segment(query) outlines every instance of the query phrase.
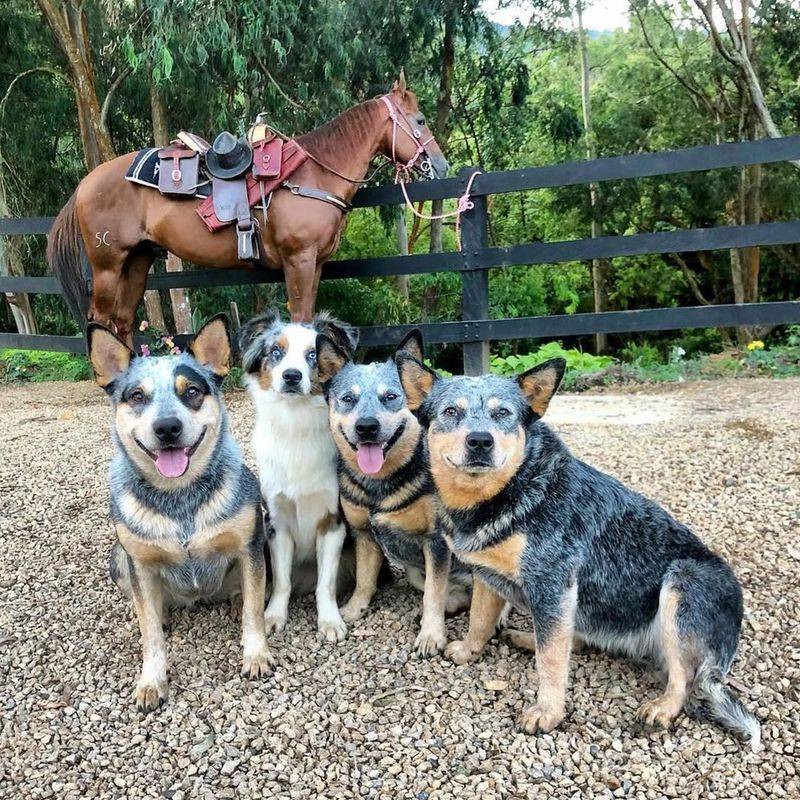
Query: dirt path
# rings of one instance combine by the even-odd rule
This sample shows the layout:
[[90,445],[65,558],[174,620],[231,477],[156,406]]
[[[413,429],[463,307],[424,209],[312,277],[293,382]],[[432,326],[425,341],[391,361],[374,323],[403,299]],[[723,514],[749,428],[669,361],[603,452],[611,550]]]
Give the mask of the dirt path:
[[[106,560],[114,535],[107,520],[106,470],[110,454],[108,409],[102,393],[89,383],[0,387],[0,798],[266,797],[469,798],[617,796],[730,798],[797,797],[800,716],[800,381],[741,380],[687,384],[671,388],[556,397],[551,420],[577,454],[665,504],[730,560],[745,588],[747,614],[734,677],[747,703],[762,719],[765,749],[755,756],[713,726],[684,716],[670,733],[645,731],[635,723],[634,710],[660,686],[654,673],[630,662],[595,653],[574,656],[566,724],[551,735],[529,738],[515,730],[515,716],[536,691],[532,658],[494,641],[479,662],[459,669],[439,658],[420,662],[411,649],[420,598],[402,582],[381,595],[372,611],[339,647],[317,641],[311,602],[293,605],[287,632],[275,638],[276,674],[261,684],[240,679],[238,631],[226,606],[174,613],[168,629],[172,680],[168,705],[145,719],[138,716],[130,702],[140,654],[134,613],[107,579]],[[231,397],[233,427],[239,440],[247,443],[252,417],[244,394]],[[448,621],[450,637],[464,635],[466,616]]]

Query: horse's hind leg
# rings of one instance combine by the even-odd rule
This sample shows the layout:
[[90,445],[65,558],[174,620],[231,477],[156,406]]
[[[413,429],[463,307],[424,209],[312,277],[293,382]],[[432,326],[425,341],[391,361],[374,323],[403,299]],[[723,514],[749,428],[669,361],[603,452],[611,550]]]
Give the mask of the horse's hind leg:
[[117,335],[130,346],[133,347],[133,328],[136,312],[144,296],[148,272],[153,262],[155,257],[152,251],[140,249],[130,254],[127,259],[118,284],[116,295],[116,307],[114,317],[117,328]]
[[87,319],[116,329],[116,310],[118,289],[121,282],[127,255],[125,252],[109,249],[103,255],[102,259],[88,255],[92,268],[92,297]]

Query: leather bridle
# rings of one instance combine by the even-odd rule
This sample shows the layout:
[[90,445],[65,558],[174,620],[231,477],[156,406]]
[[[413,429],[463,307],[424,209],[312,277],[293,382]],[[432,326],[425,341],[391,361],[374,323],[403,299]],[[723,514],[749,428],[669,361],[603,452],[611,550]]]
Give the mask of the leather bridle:
[[[396,105],[390,95],[386,94],[380,97],[387,109],[392,123],[392,139],[391,160],[394,164],[398,172],[408,173],[415,168],[421,171],[427,178],[435,178],[432,161],[432,155],[429,149],[431,143],[436,144],[435,137],[431,134],[428,138],[423,140],[423,132],[417,125],[416,121],[412,121],[407,113]],[[406,134],[411,140],[415,147],[415,154],[405,163],[399,160],[396,151],[397,135],[398,129]],[[417,163],[422,155],[427,156],[419,164]]]

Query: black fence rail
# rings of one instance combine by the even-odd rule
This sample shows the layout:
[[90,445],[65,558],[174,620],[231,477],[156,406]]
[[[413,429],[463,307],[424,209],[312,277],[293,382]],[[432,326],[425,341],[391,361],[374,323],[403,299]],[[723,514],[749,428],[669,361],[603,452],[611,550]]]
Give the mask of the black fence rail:
[[[800,243],[800,220],[752,225],[688,229],[566,241],[523,243],[507,247],[488,247],[487,195],[606,181],[667,175],[800,159],[800,136],[733,143],[480,174],[472,181],[473,208],[461,215],[461,248],[453,252],[330,261],[323,267],[323,280],[455,271],[462,274],[461,321],[421,324],[427,342],[463,344],[465,374],[477,374],[488,369],[489,342],[499,340],[586,335],[597,333],[625,333],[686,328],[768,325],[800,322],[800,301],[720,305],[503,319],[489,319],[488,269],[534,264],[551,264],[638,255],[650,255]],[[161,273],[149,276],[148,288],[159,289],[208,287],[282,282],[282,271],[253,268]],[[412,201],[460,198],[475,168],[462,168],[458,177],[410,184],[407,192]],[[0,333],[0,347],[84,352],[83,340],[77,337],[34,336]],[[61,294],[54,277],[0,277],[0,292]],[[403,195],[397,185],[361,189],[354,198],[355,208],[403,204]],[[0,219],[0,236],[47,234],[54,218]],[[362,343],[367,346],[391,345],[413,326],[371,326],[362,329]],[[91,294],[91,282],[87,275],[86,293]]]

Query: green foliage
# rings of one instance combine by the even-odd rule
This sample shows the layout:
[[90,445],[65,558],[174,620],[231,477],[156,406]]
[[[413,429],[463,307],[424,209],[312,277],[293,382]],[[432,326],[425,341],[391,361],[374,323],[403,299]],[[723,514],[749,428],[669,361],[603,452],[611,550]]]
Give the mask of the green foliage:
[[646,342],[640,343],[630,342],[621,349],[620,354],[622,360],[635,366],[647,368],[660,364],[662,359],[658,348]]
[[0,373],[5,381],[24,381],[37,382],[61,380],[66,381],[79,381],[93,378],[91,368],[86,357],[64,353],[7,349],[0,351]]
[[547,360],[558,357],[566,359],[567,372],[580,373],[596,372],[604,369],[612,364],[614,359],[608,356],[597,356],[574,349],[565,349],[559,342],[551,342],[530,353],[523,355],[496,356],[492,358],[490,367],[493,373],[508,376],[523,372]]

